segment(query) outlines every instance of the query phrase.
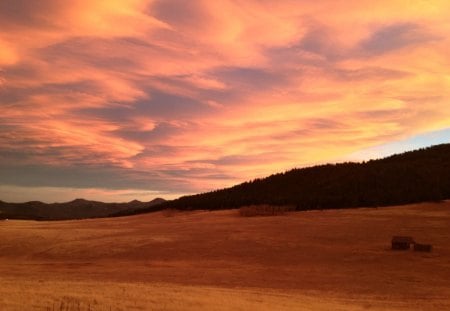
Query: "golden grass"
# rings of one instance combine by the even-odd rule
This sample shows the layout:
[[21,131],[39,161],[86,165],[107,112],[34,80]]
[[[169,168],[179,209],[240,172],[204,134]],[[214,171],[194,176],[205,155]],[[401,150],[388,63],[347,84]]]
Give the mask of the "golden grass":
[[[450,310],[449,264],[450,252],[450,202],[371,209],[331,210],[290,213],[283,217],[239,217],[237,210],[210,212],[177,212],[176,217],[166,217],[162,212],[119,218],[53,222],[11,221],[0,222],[0,310],[47,310],[51,307],[73,310],[110,310],[374,310]],[[434,245],[431,253],[413,252],[394,252],[389,249],[392,235],[407,235]]]
[[1,279],[0,300],[0,309],[6,311],[40,310],[77,311],[126,311],[130,310],[175,311],[185,311],[208,310],[214,311],[239,310],[259,310],[264,311],[281,310],[342,310],[387,310],[393,307],[397,310],[408,310],[411,306],[400,301],[377,301],[377,297],[366,296],[361,302],[340,297],[328,296],[324,297],[320,292],[310,292],[306,294],[297,292],[281,292],[268,289],[263,291],[256,289],[234,289],[198,286],[186,286],[170,284],[156,283],[146,284],[142,283],[106,282],[85,281],[81,282],[40,280],[36,281],[25,280],[17,284],[16,280],[7,280]]

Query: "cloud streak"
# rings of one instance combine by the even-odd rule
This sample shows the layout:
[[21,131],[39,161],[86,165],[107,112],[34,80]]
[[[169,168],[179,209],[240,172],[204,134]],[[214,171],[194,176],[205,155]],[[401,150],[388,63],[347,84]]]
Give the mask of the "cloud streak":
[[114,191],[155,191],[172,195],[206,191],[291,168],[338,160],[367,148],[449,127],[450,63],[447,55],[450,45],[448,37],[450,6],[447,2],[363,1],[353,4],[343,1],[248,1],[241,3],[229,0],[212,1],[146,0],[119,1],[87,0],[60,1],[44,0],[36,2],[4,0],[0,5],[0,58],[0,158],[3,164],[0,186],[28,188],[35,195],[38,185],[50,190],[41,199],[50,201],[55,188]]

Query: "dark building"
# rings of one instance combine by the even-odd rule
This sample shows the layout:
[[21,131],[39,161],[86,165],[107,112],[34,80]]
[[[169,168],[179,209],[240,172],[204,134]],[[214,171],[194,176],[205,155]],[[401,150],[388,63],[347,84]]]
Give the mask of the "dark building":
[[432,248],[432,245],[430,244],[423,244],[415,243],[414,246],[414,251],[427,252],[431,252]]
[[408,250],[410,249],[410,245],[414,243],[414,241],[412,237],[404,236],[394,236],[391,241],[393,250]]

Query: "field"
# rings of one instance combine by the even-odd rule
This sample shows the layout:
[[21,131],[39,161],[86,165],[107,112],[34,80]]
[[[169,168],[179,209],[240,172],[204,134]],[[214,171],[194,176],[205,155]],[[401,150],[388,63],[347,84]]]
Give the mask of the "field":
[[[383,208],[316,211],[289,213],[279,216],[257,217],[241,217],[237,210],[220,211],[164,212],[120,218],[46,222],[24,221],[0,221],[0,310],[257,310],[450,310],[450,202],[442,202]],[[429,253],[389,250],[392,235],[410,235],[418,242],[433,244],[433,251]]]

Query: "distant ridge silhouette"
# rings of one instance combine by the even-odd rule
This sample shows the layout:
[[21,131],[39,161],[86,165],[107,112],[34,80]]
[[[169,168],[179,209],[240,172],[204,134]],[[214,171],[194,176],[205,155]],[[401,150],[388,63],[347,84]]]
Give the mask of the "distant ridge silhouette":
[[0,200],[0,218],[47,220],[55,220],[100,217],[114,217],[153,212],[169,208],[184,210],[214,210],[238,208],[243,206],[264,204],[294,206],[296,210],[336,209],[341,208],[388,206],[450,199],[450,144],[443,144],[394,155],[385,158],[359,163],[350,162],[335,164],[327,164],[304,168],[298,168],[240,184],[232,187],[194,195],[186,196],[170,201],[158,198],[148,202],[133,201],[126,203],[107,203],[78,199],[65,203],[46,204],[38,201],[23,203],[6,203]]
[[91,201],[79,198],[69,202],[48,204],[37,201],[33,201],[22,203],[7,203],[0,200],[0,219],[18,219],[41,220],[63,220],[88,218],[107,217],[120,211],[135,210],[152,207],[165,202],[165,199],[157,198],[149,202],[141,202],[136,200],[126,203],[106,203],[95,201]]
[[395,205],[450,199],[450,144],[442,144],[434,146],[391,156],[381,159],[358,163],[351,162],[336,164],[329,164],[292,170],[247,182],[228,188],[201,194],[186,196],[154,207],[120,212],[116,215],[123,215],[149,212],[166,208],[172,208],[182,210],[192,210],[196,209],[213,210],[236,208],[243,206],[264,204],[277,205],[292,205],[297,210],[308,210],[338,208],[369,207]]

